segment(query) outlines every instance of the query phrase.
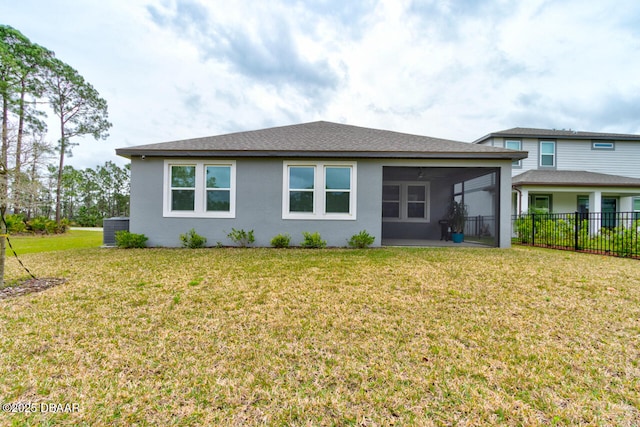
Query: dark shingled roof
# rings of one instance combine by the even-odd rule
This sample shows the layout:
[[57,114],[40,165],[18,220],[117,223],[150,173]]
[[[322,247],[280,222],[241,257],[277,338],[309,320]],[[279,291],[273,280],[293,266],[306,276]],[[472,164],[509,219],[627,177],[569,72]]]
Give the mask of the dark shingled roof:
[[640,179],[614,175],[582,171],[539,170],[529,170],[512,178],[512,186],[535,185],[560,186],[610,187],[636,187],[640,189]]
[[334,123],[319,121],[308,123],[227,134],[223,135],[121,148],[116,150],[116,154],[129,158],[133,156],[182,157],[340,157],[405,158],[448,158],[521,159],[527,157],[527,153],[495,147],[482,146],[456,141]]
[[640,141],[640,135],[628,134],[607,133],[589,132],[566,130],[527,128],[516,127],[511,129],[491,133],[475,141],[474,144],[478,144],[494,137],[507,137],[522,138],[526,137],[533,138],[552,138],[590,140],[619,140]]

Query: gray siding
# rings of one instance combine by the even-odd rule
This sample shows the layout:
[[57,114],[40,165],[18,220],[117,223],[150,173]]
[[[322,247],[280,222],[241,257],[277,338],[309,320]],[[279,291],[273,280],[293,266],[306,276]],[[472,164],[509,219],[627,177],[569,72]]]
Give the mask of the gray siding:
[[373,162],[357,161],[357,184],[358,188],[356,220],[300,220],[282,219],[282,205],[283,159],[238,159],[236,165],[236,217],[228,219],[220,218],[166,218],[162,216],[164,159],[141,159],[133,158],[131,168],[131,215],[130,232],[143,233],[149,237],[148,246],[180,246],[179,236],[192,228],[199,234],[207,238],[207,245],[214,246],[219,242],[226,246],[234,244],[226,237],[232,228],[254,230],[257,246],[269,246],[271,238],[280,233],[290,233],[293,245],[297,245],[303,240],[302,231],[319,232],[329,246],[346,246],[349,236],[365,229],[376,238],[374,245],[379,247],[381,240],[381,166]]
[[[556,170],[563,170],[587,171],[592,172],[640,178],[640,143],[631,141],[615,141],[615,150],[592,150],[592,140],[568,140],[556,139]],[[529,153],[528,158],[522,160],[522,168],[513,168],[513,175],[517,175],[531,169],[539,169],[539,138],[522,138],[522,150]],[[485,145],[493,144],[498,147],[504,147],[504,138],[497,137],[488,141]]]

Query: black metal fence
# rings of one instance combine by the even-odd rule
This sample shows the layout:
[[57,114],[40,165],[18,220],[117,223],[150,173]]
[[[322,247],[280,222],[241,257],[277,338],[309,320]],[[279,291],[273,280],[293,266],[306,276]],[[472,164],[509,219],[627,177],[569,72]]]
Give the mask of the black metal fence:
[[513,217],[512,224],[513,242],[520,244],[601,254],[640,259],[640,212],[584,213],[537,213],[517,215]]
[[465,225],[464,232],[465,236],[482,237],[490,237],[495,235],[495,216],[487,216],[479,215],[477,216],[469,216],[465,218]]

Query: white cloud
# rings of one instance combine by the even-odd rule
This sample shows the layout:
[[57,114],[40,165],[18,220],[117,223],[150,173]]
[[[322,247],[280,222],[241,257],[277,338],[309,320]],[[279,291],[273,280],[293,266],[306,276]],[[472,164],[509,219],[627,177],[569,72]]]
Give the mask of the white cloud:
[[[58,57],[76,68],[108,101],[113,126],[108,142],[82,141],[70,163],[81,168],[115,159],[115,147],[156,142],[316,120],[327,120],[470,141],[489,132],[517,126],[535,126],[601,131],[640,133],[638,118],[640,58],[640,4],[630,0],[616,2],[615,8],[606,2],[562,1],[495,1],[373,0],[355,2],[282,0],[274,2],[173,0],[152,3],[141,0],[117,0],[106,2],[0,0],[0,16],[34,41],[55,51]],[[53,127],[50,140],[57,138]]]

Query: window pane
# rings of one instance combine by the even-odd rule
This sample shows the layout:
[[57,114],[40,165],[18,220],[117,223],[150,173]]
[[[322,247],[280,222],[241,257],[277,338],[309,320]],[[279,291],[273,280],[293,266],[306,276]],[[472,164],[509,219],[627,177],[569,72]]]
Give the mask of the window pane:
[[394,201],[399,201],[400,197],[400,186],[396,185],[384,185],[383,188],[383,197],[382,195],[383,200]]
[[326,189],[339,189],[348,190],[351,188],[350,183],[350,168],[346,167],[326,167]]
[[425,187],[423,186],[408,186],[408,201],[425,201]]
[[550,212],[550,200],[549,196],[534,196],[534,208],[541,210],[545,212]]
[[349,204],[350,192],[326,192],[326,213],[349,213]]
[[289,204],[290,212],[313,212],[313,192],[305,191],[290,191],[290,196]]
[[207,190],[207,211],[230,211],[230,190]]
[[314,189],[314,167],[290,167],[289,171],[290,175],[289,180],[289,189]]
[[555,143],[553,142],[541,142],[541,153],[546,154],[554,154],[555,150]]
[[230,188],[231,170],[231,166],[207,166],[206,171],[206,188]]
[[519,141],[518,141],[509,140],[505,141],[505,148],[515,150],[520,150],[521,148],[521,142]]
[[543,154],[541,158],[541,165],[544,166],[554,166],[554,159],[552,155],[545,155]]
[[171,167],[171,186],[175,188],[195,188],[195,166],[175,166],[175,165]]
[[424,218],[425,216],[425,204],[423,203],[408,203],[408,207],[407,216],[410,218]]
[[398,202],[383,202],[382,207],[382,216],[386,218],[399,218],[399,208],[400,206]]
[[194,211],[195,190],[172,190],[172,210],[177,211]]

